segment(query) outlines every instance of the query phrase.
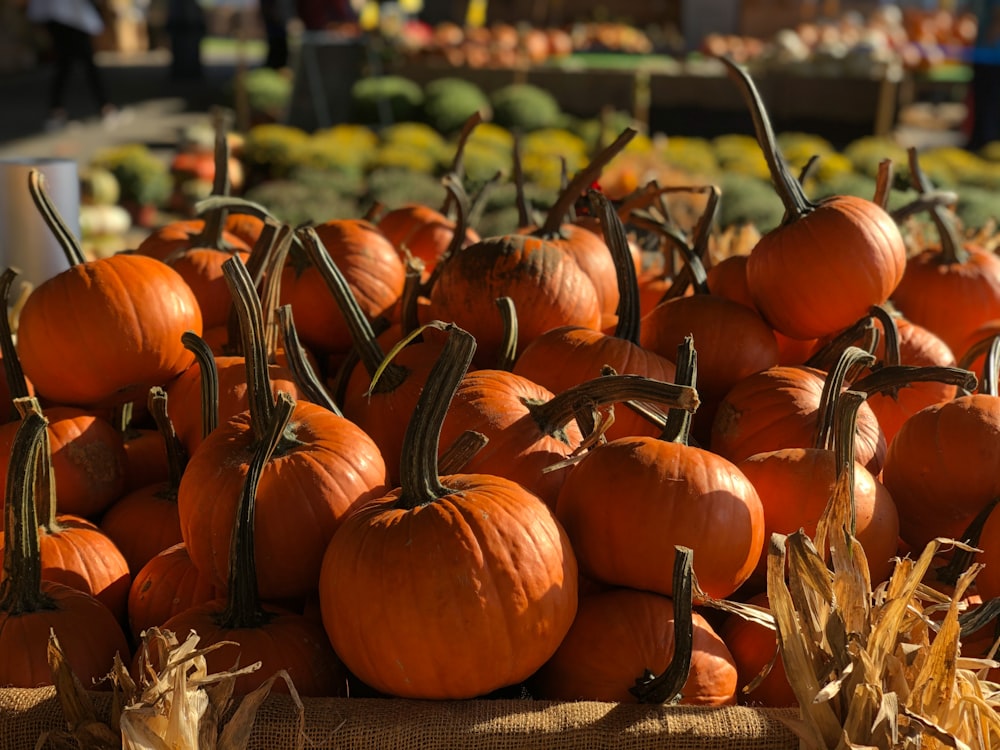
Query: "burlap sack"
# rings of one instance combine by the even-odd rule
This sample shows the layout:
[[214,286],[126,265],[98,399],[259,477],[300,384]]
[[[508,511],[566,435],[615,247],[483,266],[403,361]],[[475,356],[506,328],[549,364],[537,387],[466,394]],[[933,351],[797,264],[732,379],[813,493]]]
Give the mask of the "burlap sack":
[[[280,748],[348,748],[373,750],[603,750],[795,750],[799,746],[795,736],[780,719],[796,719],[798,710],[640,706],[592,702],[564,703],[523,700],[480,700],[440,702],[362,698],[305,700],[305,730],[301,733],[297,711],[289,698],[272,694],[259,711],[249,747],[264,750]],[[41,735],[66,727],[53,687],[32,690],[0,689],[0,750],[32,749]],[[106,719],[110,707],[108,695],[92,694],[99,716]]]

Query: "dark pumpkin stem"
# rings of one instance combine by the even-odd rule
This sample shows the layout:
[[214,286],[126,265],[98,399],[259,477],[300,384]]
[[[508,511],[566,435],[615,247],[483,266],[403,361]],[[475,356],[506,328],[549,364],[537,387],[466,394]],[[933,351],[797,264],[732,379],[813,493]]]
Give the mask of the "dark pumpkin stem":
[[996,397],[1000,394],[1000,388],[997,387],[1000,382],[1000,336],[996,336],[991,339],[987,349],[982,374],[979,385],[979,393]]
[[[218,196],[228,196],[230,191],[229,168],[229,149],[225,129],[225,123],[222,118],[218,118],[215,125],[214,156],[214,172],[212,194]],[[204,223],[201,231],[194,242],[194,246],[224,250],[223,234],[229,210],[226,204],[222,203],[215,208],[202,214]]]
[[[39,438],[41,445],[41,453],[36,466],[33,494],[37,508],[37,517],[41,519],[41,527],[50,534],[59,532],[62,528],[57,515],[57,490],[52,464],[51,444],[48,430]],[[22,420],[31,415],[44,416],[38,399],[34,397],[14,399],[14,404]]]
[[55,608],[54,602],[42,592],[42,570],[40,554],[38,514],[35,500],[36,480],[41,464],[47,464],[44,439],[47,434],[47,420],[38,413],[30,413],[21,421],[14,438],[9,459],[7,486],[5,491],[4,552],[3,564],[5,577],[0,584],[0,609],[11,617]]
[[895,397],[900,389],[917,382],[936,382],[955,386],[960,389],[970,391],[976,387],[977,379],[973,372],[958,367],[897,365],[882,367],[851,384],[851,389],[870,395],[878,393]]
[[832,449],[835,455],[836,474],[837,480],[845,483],[848,489],[850,501],[849,529],[852,539],[856,534],[857,513],[854,488],[855,484],[855,440],[858,412],[866,397],[864,393],[851,389],[840,394],[836,400],[836,412],[834,421]]
[[312,367],[298,336],[294,323],[292,307],[286,304],[277,309],[284,344],[285,356],[298,388],[310,402],[320,405],[339,416],[343,416],[341,411]]
[[797,179],[800,184],[804,184],[808,180],[812,178],[819,166],[820,160],[821,158],[819,154],[813,154],[802,168],[800,171]]
[[[973,549],[956,548],[953,552],[949,562],[935,571],[938,581],[954,587],[960,577],[975,561],[977,554]],[[1000,502],[1000,497],[995,497],[980,511],[964,531],[959,540],[973,548],[979,546],[984,525],[991,515],[994,509]]]
[[[965,248],[949,212],[942,205],[930,205],[929,209],[931,218],[939,235],[941,260],[941,264],[961,264],[967,262],[969,258],[969,253]],[[920,166],[917,149],[912,147],[907,150],[912,184],[920,195],[924,196],[933,192],[934,187]]]
[[894,177],[894,167],[893,162],[889,159],[885,159],[879,162],[876,180],[876,185],[873,198],[873,202],[880,206],[883,210],[887,210],[891,193],[892,184]]
[[[12,268],[7,268],[0,277],[0,353],[2,353],[4,373],[11,398],[20,398],[29,396],[28,386],[13,339],[8,314],[10,289],[19,272]],[[8,416],[10,422],[16,418],[16,411],[11,403]]]
[[688,547],[676,546],[673,572],[674,652],[668,667],[659,677],[647,670],[628,691],[643,704],[677,704],[682,698],[683,688],[688,679],[693,653],[693,551]]
[[803,365],[825,371],[831,370],[847,346],[859,346],[868,340],[869,334],[874,328],[872,317],[869,313],[838,334],[810,356]]
[[202,438],[207,437],[219,425],[219,383],[217,363],[214,355],[207,343],[199,336],[191,331],[187,331],[182,334],[182,343],[194,356],[199,366],[201,394]]
[[492,190],[500,184],[504,180],[504,175],[503,171],[498,170],[494,175],[484,182],[471,198],[467,222],[467,226],[474,227],[479,226],[485,213],[487,206],[487,199]]
[[588,165],[578,172],[568,184],[550,210],[545,222],[537,234],[544,236],[554,236],[558,234],[565,217],[576,202],[598,178],[602,170],[617,154],[621,152],[638,132],[631,128],[627,128],[617,137],[614,142],[598,153]]
[[615,265],[619,298],[617,310],[618,319],[614,333],[615,337],[640,346],[641,317],[640,298],[637,277],[625,227],[610,200],[603,194],[592,189],[588,195],[593,212],[598,217],[605,242],[611,253]]
[[268,369],[264,335],[264,328],[260,300],[242,260],[237,255],[225,260],[222,266],[226,281],[235,302],[241,325],[241,338],[246,369],[246,378],[248,390],[250,419],[255,438],[258,442],[264,440],[268,426],[271,422],[274,403]]
[[423,262],[418,258],[410,255],[405,264],[405,271],[404,284],[399,303],[401,332],[404,337],[420,326],[419,316],[419,302],[423,288],[421,280],[424,268]]
[[183,472],[187,462],[186,452],[177,435],[168,412],[168,399],[166,391],[160,387],[155,386],[150,389],[147,401],[149,411],[160,433],[165,440],[168,468],[168,483],[172,490],[174,499],[176,499],[176,490],[179,486]]
[[827,374],[818,407],[817,424],[813,443],[813,447],[823,450],[832,450],[835,442],[835,424],[839,401],[845,384],[856,369],[873,365],[875,361],[874,356],[861,348],[850,346],[844,350],[831,371]]
[[[342,273],[328,253],[315,230],[311,226],[297,230],[310,260],[318,270],[332,294],[345,320],[360,361],[370,377],[375,377],[386,355],[378,342],[371,323],[361,308]],[[405,368],[391,363],[381,375],[376,390],[383,392],[394,390],[402,383],[408,372]]]
[[[693,389],[697,387],[697,356],[692,335],[687,335],[678,347],[675,375],[675,384]],[[668,413],[663,432],[660,436],[661,440],[689,445],[693,410],[671,409]]]
[[38,170],[34,169],[29,172],[28,185],[30,195],[43,220],[54,236],[62,250],[70,266],[80,265],[86,262],[80,241],[70,229],[54,204],[46,189],[44,175]]
[[895,317],[884,305],[876,305],[871,308],[871,314],[873,318],[882,324],[882,337],[884,349],[884,356],[882,362],[883,366],[896,366],[901,364],[899,332]]
[[[461,182],[464,178],[464,150],[471,135],[475,129],[482,121],[482,114],[477,111],[467,118],[457,139],[456,151],[448,173]],[[455,198],[453,193],[449,192],[444,199],[440,213],[448,217],[452,209]]]
[[470,430],[466,430],[458,436],[450,446],[444,450],[438,460],[438,471],[441,476],[463,472],[464,468],[489,442],[489,438],[481,432]]
[[988,626],[993,626],[993,635],[995,641],[998,634],[997,630],[1000,626],[1000,596],[987,601],[976,607],[959,615],[959,620],[961,628],[960,637],[967,638],[978,631]]
[[382,202],[375,200],[362,217],[363,220],[373,224],[378,224],[386,210],[386,206]]
[[195,212],[200,215],[224,207],[227,211],[250,215],[275,224],[279,223],[272,213],[263,205],[246,199],[230,196],[214,195],[197,202],[194,207]]
[[705,265],[708,258],[709,243],[713,229],[717,222],[720,208],[721,190],[715,185],[709,185],[707,189],[708,195],[705,209],[698,221],[694,231],[692,249],[695,256]]
[[230,629],[259,627],[270,618],[260,604],[255,557],[255,511],[257,490],[263,470],[280,442],[296,405],[293,397],[281,391],[269,416],[269,420],[261,434],[248,467],[241,493],[231,540],[227,594],[227,605],[220,618],[221,624]]
[[524,176],[521,155],[521,131],[515,131],[513,135],[513,178],[516,195],[516,205],[518,213],[518,226],[522,228],[530,226],[532,222],[525,194]]
[[779,149],[776,138],[761,96],[753,80],[745,70],[726,57],[721,58],[732,78],[738,85],[752,117],[757,140],[762,150],[767,163],[773,185],[786,210],[782,224],[788,224],[810,213],[816,207],[807,198],[800,184],[792,174]]
[[[262,284],[271,254],[279,241],[279,233],[283,226],[272,220],[266,220],[264,225],[246,261],[246,267],[253,280],[254,288],[259,288]],[[242,350],[239,318],[235,304],[231,308],[227,323],[227,341],[222,347],[222,352],[227,355],[234,356],[242,356]]]
[[467,220],[469,213],[469,198],[460,180],[455,175],[449,174],[442,177],[442,183],[448,194],[454,198],[455,212],[455,224],[452,237],[449,245],[441,255],[427,279],[421,287],[421,294],[429,295],[448,262],[462,249],[465,243],[467,228]]
[[517,312],[513,299],[507,296],[502,296],[495,300],[503,322],[503,335],[496,367],[500,370],[511,371],[516,359],[519,334]]
[[[266,260],[263,289],[260,296],[262,312],[264,316],[265,348],[269,363],[275,362],[281,336],[281,326],[277,319],[277,309],[280,304],[280,292],[282,272],[293,243],[294,232],[289,225],[283,224],[279,229]],[[253,287],[258,288],[256,280]]]
[[404,437],[401,453],[400,481],[401,491],[396,507],[409,510],[431,503],[450,492],[439,480],[438,457],[441,427],[457,388],[470,366],[476,347],[475,337],[451,323],[441,328],[449,334],[439,357],[432,369],[418,399]]
[[637,375],[620,375],[616,374],[598,377],[571,387],[542,403],[530,403],[526,405],[542,432],[546,434],[554,434],[574,419],[577,413],[583,408],[589,409],[627,401],[647,402],[686,412],[694,412],[699,404],[697,392],[686,384],[668,383]]

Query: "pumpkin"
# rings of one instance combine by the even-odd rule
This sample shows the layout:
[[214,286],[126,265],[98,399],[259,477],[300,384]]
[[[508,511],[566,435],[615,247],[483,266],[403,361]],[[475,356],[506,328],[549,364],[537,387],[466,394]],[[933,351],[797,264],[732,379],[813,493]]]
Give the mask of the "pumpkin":
[[322,622],[337,653],[355,676],[380,692],[407,698],[455,699],[476,697],[526,679],[551,657],[569,629],[577,608],[577,567],[569,541],[549,509],[538,498],[513,481],[484,474],[437,475],[437,461],[440,427],[453,393],[471,361],[476,342],[466,331],[452,327],[439,361],[425,385],[404,439],[400,487],[381,499],[357,507],[343,521],[326,550],[319,585]]
[[[778,650],[777,636],[774,630],[753,620],[746,619],[736,614],[730,614],[719,630],[719,634],[736,664],[740,702],[767,707],[797,707],[798,701],[788,682],[783,661]],[[768,609],[769,605],[766,593],[762,592],[748,599],[746,603]],[[758,681],[758,677],[766,667],[768,673]]]
[[[295,410],[295,400],[287,394],[280,393],[265,432],[254,448],[239,497],[231,543],[232,547],[226,598],[195,606],[168,619],[162,628],[175,632],[198,632],[203,647],[220,644],[219,648],[205,655],[210,673],[217,672],[232,664],[235,656],[248,662],[261,661],[261,670],[237,678],[233,692],[238,695],[250,693],[279,670],[286,670],[299,693],[308,696],[346,695],[346,674],[326,638],[321,625],[299,614],[263,606],[258,591],[255,545],[256,495],[264,468],[284,438],[284,433]],[[278,681],[279,690],[287,689],[285,683]]]
[[757,137],[764,154],[774,186],[786,210],[781,225],[763,235],[749,255],[747,266],[747,284],[758,311],[776,330],[792,338],[809,339],[830,335],[849,326],[872,306],[887,301],[902,279],[906,261],[905,247],[899,229],[890,215],[875,202],[854,196],[836,195],[812,203],[780,154],[765,108],[752,79],[742,68],[723,57],[728,72],[737,83],[752,114]]
[[[907,319],[930,330],[942,339],[956,354],[960,354],[969,336],[981,325],[1000,316],[1000,259],[990,250],[972,243],[963,242],[954,225],[954,219],[941,205],[930,208],[931,218],[939,236],[939,246],[925,249],[907,262],[905,275],[892,296],[892,301]],[[922,171],[915,150],[910,149],[910,166],[915,186],[923,194],[933,188]]]
[[[304,596],[316,586],[324,551],[341,518],[351,506],[380,496],[384,491],[386,467],[375,443],[359,428],[346,419],[308,402],[297,402],[294,417],[273,459],[265,466],[255,504],[259,522],[254,529],[260,593],[264,599],[284,599]],[[226,271],[241,317],[250,408],[217,427],[191,455],[177,493],[183,539],[197,568],[213,576],[216,585],[224,586],[229,577],[231,560],[227,540],[231,539],[244,474],[274,407],[263,351],[259,302],[243,265],[235,257],[226,262]]]
[[5,493],[4,538],[10,541],[3,549],[4,578],[0,583],[0,652],[6,656],[0,662],[0,685],[27,688],[51,684],[52,679],[47,658],[50,631],[57,635],[75,675],[87,686],[102,679],[111,669],[115,657],[128,658],[129,651],[125,636],[113,613],[93,596],[60,583],[44,580],[40,557],[34,494],[37,478],[47,462],[44,449],[45,419],[39,413],[28,413],[23,421],[13,447],[10,476]]
[[[575,385],[598,376],[605,365],[622,374],[634,374],[668,382],[673,380],[675,373],[674,363],[667,358],[643,348],[640,343],[641,327],[638,289],[634,267],[631,261],[625,229],[609,201],[602,195],[592,192],[591,197],[613,259],[618,280],[619,302],[616,327],[611,335],[590,328],[565,326],[553,329],[538,336],[522,351],[513,366],[513,372],[543,386],[553,393],[560,393]],[[655,427],[628,408],[616,409],[614,422],[604,435],[610,439],[638,434],[654,434]]]
[[[83,406],[108,406],[144,397],[150,387],[165,384],[189,366],[192,356],[179,341],[183,331],[202,332],[202,321],[198,304],[189,287],[176,272],[155,259],[127,253],[85,262],[75,237],[62,221],[42,187],[38,171],[31,172],[31,193],[71,263],[71,267],[38,286],[27,299],[19,320],[18,350],[25,373],[42,396],[56,403]],[[68,314],[77,324],[66,325]]]
[[[584,574],[601,582],[671,595],[675,545],[682,545],[695,551],[695,573],[703,591],[713,597],[725,597],[737,590],[753,572],[763,547],[763,510],[755,488],[736,466],[720,456],[688,444],[690,421],[674,408],[661,438],[638,436],[617,439],[594,448],[568,473],[557,500],[556,513],[568,532]],[[694,386],[694,350],[690,337],[679,350],[677,383]]]

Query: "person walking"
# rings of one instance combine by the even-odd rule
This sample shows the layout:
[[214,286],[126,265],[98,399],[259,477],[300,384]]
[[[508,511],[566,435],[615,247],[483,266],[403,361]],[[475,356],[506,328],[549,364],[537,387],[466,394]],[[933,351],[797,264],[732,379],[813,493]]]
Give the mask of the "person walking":
[[95,61],[93,39],[104,30],[104,21],[94,0],[30,0],[27,10],[28,21],[44,25],[50,38],[55,68],[49,91],[49,113],[45,129],[55,129],[65,124],[68,117],[66,94],[69,77],[74,67],[82,66],[91,94],[102,117],[110,122],[118,110],[109,100],[101,72]]

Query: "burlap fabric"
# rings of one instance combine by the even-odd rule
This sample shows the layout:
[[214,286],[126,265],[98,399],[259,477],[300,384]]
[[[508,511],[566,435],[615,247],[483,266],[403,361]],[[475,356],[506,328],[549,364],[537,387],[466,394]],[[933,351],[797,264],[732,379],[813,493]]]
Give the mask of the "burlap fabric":
[[[367,750],[563,750],[574,749],[605,750],[796,750],[799,741],[780,719],[797,717],[796,710],[733,708],[651,707],[592,702],[564,703],[523,700],[479,700],[448,702],[410,701],[373,698],[305,699],[305,732],[301,733],[298,714],[290,698],[273,694],[259,711],[249,746],[254,749],[301,748],[347,748]],[[44,733],[67,728],[53,687],[32,690],[0,689],[0,749],[31,750]],[[109,697],[93,693],[95,708],[103,719],[108,717]]]

